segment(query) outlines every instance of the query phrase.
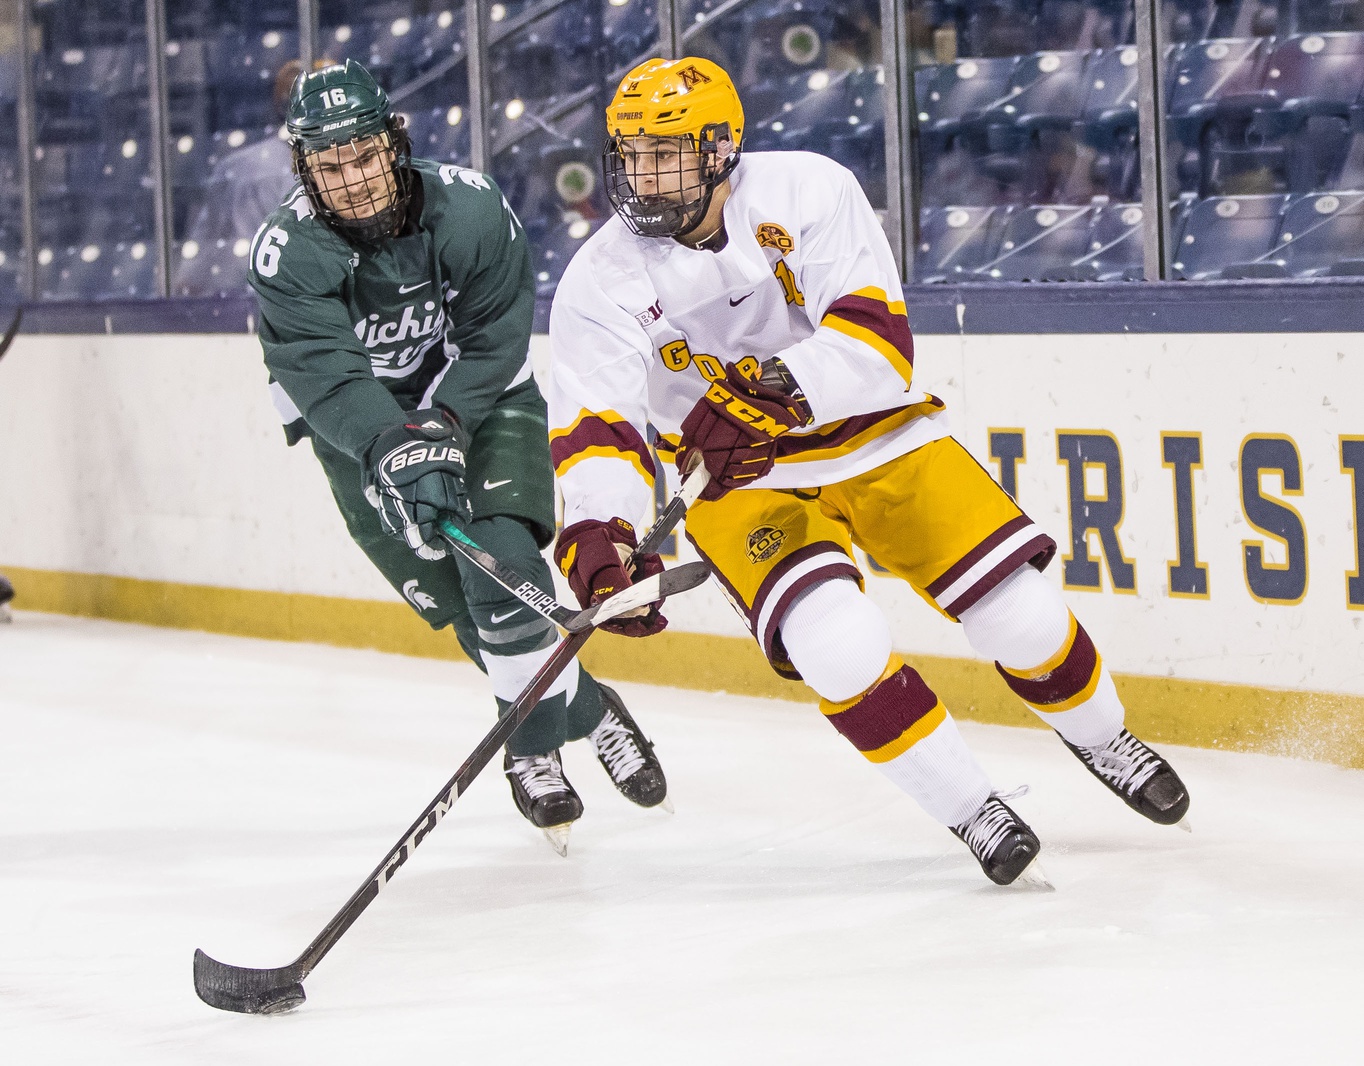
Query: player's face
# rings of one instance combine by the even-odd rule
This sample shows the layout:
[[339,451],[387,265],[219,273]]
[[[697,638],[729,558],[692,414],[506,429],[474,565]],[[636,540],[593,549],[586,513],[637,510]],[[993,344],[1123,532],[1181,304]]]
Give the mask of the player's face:
[[306,163],[327,206],[349,221],[370,218],[391,205],[397,192],[393,172],[395,157],[386,133],[377,136],[354,141],[309,154]]
[[646,201],[655,197],[677,203],[692,199],[701,184],[701,160],[688,139],[681,138],[640,136],[621,141],[621,152],[624,159],[626,176],[635,195]]

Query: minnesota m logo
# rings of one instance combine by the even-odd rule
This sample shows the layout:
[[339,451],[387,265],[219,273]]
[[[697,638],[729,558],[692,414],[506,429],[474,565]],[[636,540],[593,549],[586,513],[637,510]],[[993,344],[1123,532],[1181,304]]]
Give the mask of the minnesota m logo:
[[678,76],[682,79],[685,89],[689,91],[694,88],[697,84],[710,82],[711,78],[695,68],[694,66],[689,66],[678,71]]

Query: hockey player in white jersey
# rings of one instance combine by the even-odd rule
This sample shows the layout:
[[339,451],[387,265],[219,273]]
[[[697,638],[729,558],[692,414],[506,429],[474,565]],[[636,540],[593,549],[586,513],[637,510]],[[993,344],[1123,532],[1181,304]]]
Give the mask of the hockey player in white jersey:
[[[913,343],[896,267],[878,220],[851,172],[822,156],[800,152],[742,153],[744,114],[731,79],[711,61],[650,60],[628,73],[608,108],[604,171],[616,214],[568,265],[551,313],[550,446],[566,508],[555,557],[584,606],[630,583],[621,561],[634,545],[633,525],[650,507],[655,471],[645,437],[650,422],[660,433],[656,448],[685,471],[704,461],[713,482],[686,518],[686,535],[714,570],[777,673],[811,686],[829,720],[870,762],[966,843],[992,881],[1009,884],[1030,867],[1041,849],[1037,836],[995,792],[942,703],[916,671],[894,653],[888,623],[864,590],[850,547],[860,546],[963,629],[970,643],[1101,781],[1138,812],[1160,824],[1178,823],[1189,806],[1186,788],[1166,761],[1127,731],[1114,683],[1088,636],[1042,573],[1056,547],[950,434],[941,400],[920,389],[913,376]],[[665,625],[656,609],[637,621],[640,636]]]

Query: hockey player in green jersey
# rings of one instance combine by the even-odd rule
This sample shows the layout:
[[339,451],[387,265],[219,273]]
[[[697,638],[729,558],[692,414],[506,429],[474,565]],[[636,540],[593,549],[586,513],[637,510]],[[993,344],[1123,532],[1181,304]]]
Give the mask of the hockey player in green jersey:
[[[520,223],[495,184],[478,171],[411,158],[407,133],[383,91],[363,67],[351,61],[300,75],[292,89],[286,125],[300,184],[256,232],[251,250],[249,278],[260,307],[259,336],[290,445],[309,436],[353,540],[432,628],[452,627],[463,649],[488,675],[501,709],[519,694],[558,642],[555,628],[455,552],[447,554],[435,522],[448,514],[483,548],[546,589],[553,579],[538,550],[552,542],[555,523],[545,404],[533,377],[528,347],[534,301],[528,245]],[[518,809],[561,850],[583,804],[563,773],[558,749],[567,741],[587,737],[619,791],[646,808],[665,802],[666,781],[650,745],[613,690],[600,685],[574,662],[508,742],[505,768]],[[603,627],[625,631],[650,624],[648,616],[617,620]]]

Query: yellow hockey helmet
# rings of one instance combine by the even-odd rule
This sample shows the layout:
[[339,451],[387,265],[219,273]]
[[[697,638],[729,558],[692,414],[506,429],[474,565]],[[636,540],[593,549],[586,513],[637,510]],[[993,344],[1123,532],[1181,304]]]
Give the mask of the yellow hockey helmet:
[[[714,190],[738,164],[745,120],[739,96],[729,75],[716,64],[703,58],[688,57],[676,60],[650,59],[631,70],[624,78],[606,111],[608,137],[603,153],[603,168],[609,199],[622,218],[636,234],[658,237],[680,237],[696,227],[706,215]],[[647,156],[658,151],[660,139],[671,139],[672,153]],[[719,159],[718,145],[726,140],[733,146]],[[641,144],[630,143],[636,138],[655,139]]]

